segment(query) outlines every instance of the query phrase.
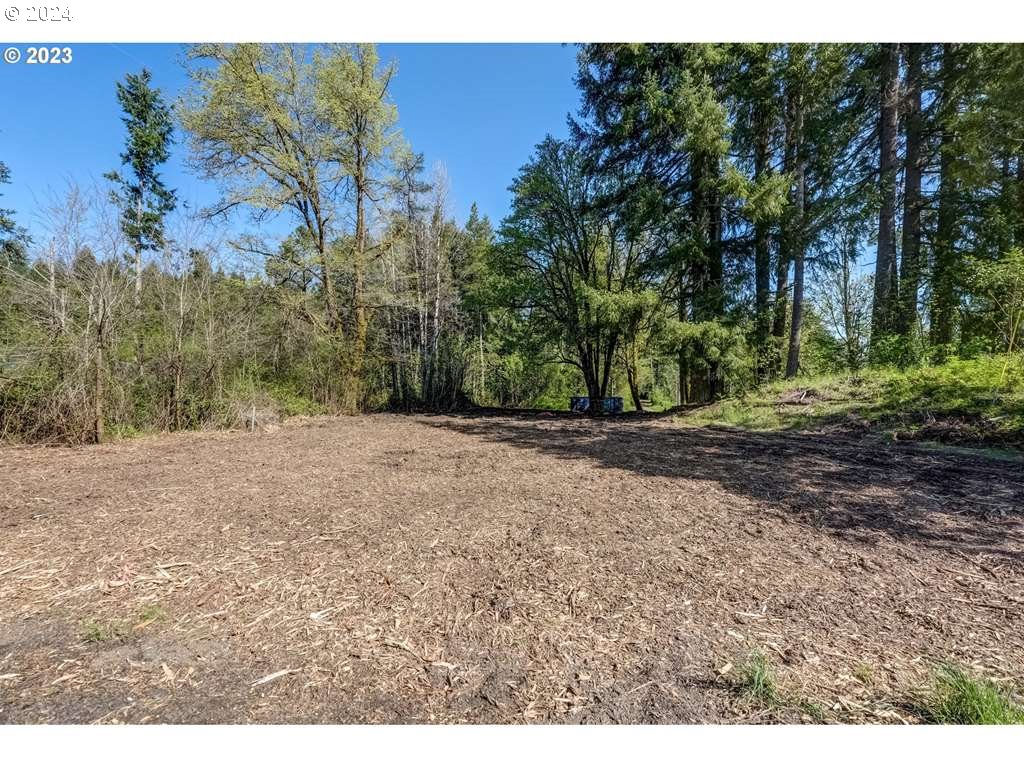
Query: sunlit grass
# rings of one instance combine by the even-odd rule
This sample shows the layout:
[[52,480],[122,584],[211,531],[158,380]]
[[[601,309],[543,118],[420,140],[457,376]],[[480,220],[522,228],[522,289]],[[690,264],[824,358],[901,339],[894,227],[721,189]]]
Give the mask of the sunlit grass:
[[989,681],[978,678],[958,667],[947,665],[937,671],[933,690],[924,705],[924,713],[927,721],[943,724],[1024,724],[1024,709],[1010,699],[1008,694]]
[[682,413],[678,418],[682,423],[698,426],[724,426],[763,431],[798,430],[840,426],[887,435],[901,432],[912,435],[920,428],[941,419],[950,419],[975,424],[985,443],[1019,445],[1024,431],[1024,365],[1018,357],[1008,362],[1003,355],[968,360],[953,360],[945,364],[901,371],[890,368],[868,369],[857,373],[807,377],[773,383],[754,392]]

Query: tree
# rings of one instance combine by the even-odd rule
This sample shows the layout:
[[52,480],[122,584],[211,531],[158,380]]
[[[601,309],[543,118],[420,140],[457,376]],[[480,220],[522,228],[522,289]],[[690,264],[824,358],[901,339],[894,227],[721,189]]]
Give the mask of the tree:
[[752,155],[752,179],[755,190],[746,206],[753,229],[754,273],[754,319],[753,344],[755,356],[755,373],[759,382],[769,378],[775,353],[771,342],[772,320],[772,231],[780,217],[780,210],[773,204],[781,195],[772,195],[772,182],[781,178],[775,165],[778,148],[777,134],[782,111],[778,108],[780,72],[779,52],[782,46],[773,44],[740,45],[737,64],[740,71],[735,79],[734,118],[736,127],[734,141],[740,151]]
[[[398,139],[393,127],[396,113],[386,93],[393,67],[379,71],[373,46],[325,46],[311,53],[301,46],[252,44],[227,45],[203,44],[190,49],[192,87],[181,108],[183,125],[190,135],[193,160],[206,176],[219,181],[225,196],[214,212],[224,212],[246,205],[260,218],[287,209],[307,232],[318,262],[319,295],[323,304],[322,320],[309,313],[306,318],[338,343],[345,379],[340,399],[343,409],[354,410],[361,401],[361,382],[368,327],[364,282],[368,244],[367,209],[383,186],[375,174]],[[341,269],[339,252],[348,252],[351,280],[347,312],[339,305]],[[347,183],[351,185],[355,235],[347,242],[342,238]]]
[[817,270],[819,278],[813,298],[813,303],[830,333],[841,345],[844,357],[843,362],[846,368],[855,371],[865,365],[870,331],[872,292],[872,276],[868,274],[855,274],[857,262],[857,247],[861,237],[856,229],[851,228],[837,236],[836,249],[840,258],[819,263]]
[[918,304],[921,274],[922,216],[923,206],[922,179],[925,145],[925,138],[922,95],[926,44],[912,43],[906,45],[905,108],[904,132],[905,140],[904,182],[901,255],[899,273],[899,296],[895,330],[910,343],[910,336],[918,327]]
[[313,64],[318,70],[317,95],[335,138],[333,158],[351,180],[355,209],[354,237],[351,262],[353,272],[351,300],[355,318],[349,365],[349,410],[355,410],[361,398],[359,391],[367,342],[368,324],[364,288],[368,243],[368,206],[380,200],[379,193],[385,184],[378,174],[388,159],[390,151],[400,143],[400,136],[394,127],[397,120],[397,109],[389,100],[389,84],[397,68],[393,63],[380,68],[376,48],[368,43],[351,47],[335,47]]
[[956,293],[956,246],[958,238],[958,183],[955,173],[955,126],[959,113],[960,52],[956,43],[945,43],[942,49],[940,74],[939,111],[939,175],[937,225],[935,236],[932,278],[932,297],[930,335],[931,344],[936,347],[952,345],[957,298]]
[[[14,218],[16,212],[11,209],[0,208],[0,268],[25,267],[27,262],[27,247],[31,242],[26,229],[17,224]],[[0,185],[11,183],[10,171],[6,163],[0,160]],[[0,276],[0,285],[3,281]]]
[[459,250],[461,258],[455,269],[455,274],[462,310],[475,326],[477,339],[471,364],[474,399],[478,403],[483,403],[488,391],[487,381],[488,371],[485,337],[490,324],[490,280],[489,267],[490,251],[494,244],[494,230],[488,217],[480,214],[477,204],[472,203],[469,216],[464,228],[464,243]]
[[878,119],[879,160],[878,177],[880,204],[879,208],[872,327],[872,338],[878,340],[892,331],[893,319],[892,300],[896,293],[896,213],[899,101],[900,86],[899,71],[900,57],[898,44],[889,43],[880,46],[878,54],[880,61],[878,67],[880,93]]
[[64,195],[55,195],[41,213],[40,254],[29,269],[16,275],[12,299],[20,314],[45,332],[35,337],[11,372],[15,385],[26,378],[53,382],[51,389],[35,387],[39,401],[32,404],[38,411],[25,425],[25,430],[42,438],[53,434],[78,441],[102,442],[105,437],[110,400],[111,354],[125,320],[124,306],[132,283],[121,262],[125,243],[117,212],[98,190],[84,190],[70,183]]
[[226,45],[206,44],[190,48],[192,88],[185,96],[180,108],[182,125],[189,134],[193,162],[203,175],[220,183],[223,197],[210,214],[222,214],[241,206],[249,206],[258,220],[287,208],[307,231],[318,262],[318,276],[324,311],[321,322],[311,315],[308,319],[331,332],[341,327],[333,274],[335,268],[331,245],[337,201],[346,173],[336,161],[338,153],[333,129],[325,122],[315,83],[319,71],[312,68],[302,47],[253,44]]
[[578,145],[548,138],[538,145],[533,156],[510,187],[513,195],[512,211],[501,227],[501,244],[494,250],[496,271],[502,278],[509,306],[547,326],[562,348],[560,360],[580,368],[593,407],[606,395],[617,348],[634,314],[634,306],[657,277],[652,268],[652,244],[620,223],[602,214],[594,203],[608,191],[604,178],[587,173],[585,155]]
[[794,267],[792,310],[785,377],[792,378],[799,372],[801,328],[804,296],[806,233],[805,208],[807,153],[805,134],[805,116],[806,81],[808,77],[808,52],[804,46],[798,44],[789,46],[788,56],[786,96],[786,169],[793,179],[787,228],[783,236],[786,241],[788,254],[792,259]]
[[113,171],[104,176],[119,186],[119,191],[111,193],[121,209],[121,226],[134,256],[134,306],[138,363],[141,368],[144,359],[142,322],[143,255],[144,251],[160,249],[164,243],[164,218],[177,205],[175,192],[166,188],[157,169],[168,159],[173,130],[171,113],[158,89],[151,87],[151,73],[144,68],[139,74],[128,74],[124,83],[117,83],[117,99],[124,112],[122,120],[127,130],[125,149],[120,158],[126,172]]
[[1004,378],[1010,363],[1010,358],[1014,353],[1019,342],[1024,315],[1024,250],[1014,249],[995,262],[979,261],[971,265],[971,272],[968,278],[984,299],[988,305],[1005,346],[1006,358],[1002,373]]

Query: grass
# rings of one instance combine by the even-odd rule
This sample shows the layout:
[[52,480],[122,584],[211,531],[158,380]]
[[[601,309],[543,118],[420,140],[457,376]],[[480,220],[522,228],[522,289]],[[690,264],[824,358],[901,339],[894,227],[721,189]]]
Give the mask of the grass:
[[1008,362],[1003,355],[966,360],[954,359],[942,365],[926,366],[905,371],[889,368],[868,369],[855,373],[824,375],[771,383],[757,391],[690,411],[677,417],[681,422],[699,426],[726,426],[765,431],[800,430],[840,427],[875,433],[893,438],[1001,449],[1019,454],[1024,450],[1024,359],[1016,358]]
[[874,680],[874,671],[869,665],[862,663],[856,666],[853,671],[853,676],[865,686],[869,686],[873,684]]
[[81,631],[81,637],[85,642],[97,644],[115,640],[123,639],[128,633],[122,625],[110,623],[106,623],[90,618],[82,622]]
[[167,618],[167,614],[162,607],[156,604],[151,604],[142,609],[139,615],[139,625],[147,625],[157,621],[161,621]]
[[157,621],[164,621],[167,617],[167,613],[162,607],[156,604],[151,604],[144,607],[139,613],[136,621],[104,622],[94,618],[89,618],[82,621],[80,631],[80,636],[84,642],[98,644],[116,640],[121,641],[126,640],[134,633]]
[[738,667],[739,687],[745,699],[769,707],[774,706],[779,703],[779,696],[773,673],[765,655],[758,649],[749,654],[745,661]]
[[784,695],[777,684],[774,673],[766,656],[760,649],[755,649],[737,666],[737,688],[743,700],[768,710],[798,712],[815,722],[824,722],[827,718],[825,710],[817,703],[803,698]]
[[1009,694],[991,682],[972,675],[961,668],[947,664],[937,671],[933,690],[923,705],[923,713],[927,721],[940,724],[1024,724],[1024,710],[1010,698]]

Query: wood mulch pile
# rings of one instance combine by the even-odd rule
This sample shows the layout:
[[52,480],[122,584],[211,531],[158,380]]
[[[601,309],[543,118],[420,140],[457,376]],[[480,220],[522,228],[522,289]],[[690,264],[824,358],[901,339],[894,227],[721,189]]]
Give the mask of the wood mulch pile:
[[[825,436],[769,435],[680,427],[664,421],[382,415],[287,422],[274,433],[227,432],[166,435],[85,448],[0,447],[0,722],[911,722],[936,664],[951,660],[1020,689],[1024,677],[1024,465]],[[772,704],[747,698],[740,679],[745,658],[757,650],[767,658],[781,694]]]

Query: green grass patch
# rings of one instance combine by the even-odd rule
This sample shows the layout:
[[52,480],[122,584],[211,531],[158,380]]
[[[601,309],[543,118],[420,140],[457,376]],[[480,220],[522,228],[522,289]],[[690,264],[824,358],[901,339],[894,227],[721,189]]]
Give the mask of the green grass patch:
[[786,695],[780,688],[776,680],[775,674],[766,655],[758,648],[748,654],[736,668],[735,675],[736,689],[743,700],[760,708],[774,712],[778,716],[789,714],[784,719],[789,719],[798,712],[804,721],[825,722],[829,718],[825,710],[820,704],[802,697]]
[[97,644],[108,642],[114,640],[122,640],[130,633],[123,625],[107,622],[102,622],[96,619],[89,618],[83,621],[81,625],[81,637],[84,642]]
[[771,383],[756,391],[686,412],[677,417],[681,422],[697,426],[725,426],[764,431],[832,429],[838,428],[875,433],[899,439],[1009,451],[1012,456],[1024,450],[1024,360],[1020,357],[991,356],[968,360],[953,359],[941,365],[927,366],[902,371],[892,368],[873,368],[854,373],[799,378]]
[[744,698],[750,701],[769,707],[777,705],[780,701],[778,691],[772,670],[766,656],[759,650],[752,651],[738,668],[738,684]]
[[150,604],[143,608],[139,614],[139,624],[148,624],[159,621],[165,620],[167,617],[166,611],[160,606],[156,604]]
[[989,681],[970,674],[961,668],[951,665],[940,667],[936,674],[933,690],[924,703],[923,714],[929,722],[944,724],[1024,724],[1024,708],[1013,701],[1008,693]]
[[80,637],[85,643],[98,644],[114,641],[126,641],[136,632],[153,623],[167,620],[167,612],[159,604],[148,604],[140,610],[136,618],[123,621],[104,621],[94,618],[88,618],[82,621],[80,627]]

